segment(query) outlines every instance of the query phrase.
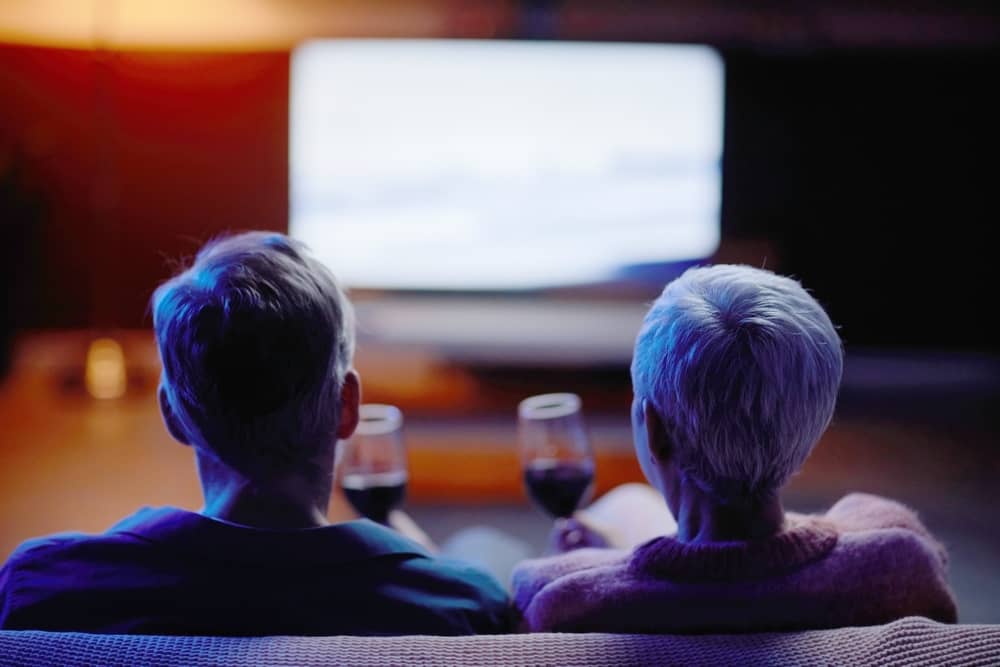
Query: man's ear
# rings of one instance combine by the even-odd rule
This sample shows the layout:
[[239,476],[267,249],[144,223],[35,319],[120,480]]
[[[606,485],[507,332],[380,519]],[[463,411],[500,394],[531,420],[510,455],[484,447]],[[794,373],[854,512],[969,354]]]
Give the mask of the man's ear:
[[659,464],[667,463],[671,459],[673,447],[662,421],[650,400],[643,399],[643,414],[649,451]]
[[340,399],[340,417],[336,434],[338,439],[347,439],[354,433],[359,421],[359,409],[361,401],[361,390],[359,374],[352,369],[345,374]]
[[187,435],[172,408],[165,388],[161,383],[158,389],[158,401],[162,417],[168,431],[173,438],[182,444],[187,445],[191,444]]

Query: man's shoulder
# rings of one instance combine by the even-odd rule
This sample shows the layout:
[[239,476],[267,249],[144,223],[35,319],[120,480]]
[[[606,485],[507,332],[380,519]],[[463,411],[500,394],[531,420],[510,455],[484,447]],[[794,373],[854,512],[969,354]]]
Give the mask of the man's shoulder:
[[8,562],[14,562],[30,559],[73,546],[90,539],[95,536],[77,532],[62,532],[28,539],[20,543],[9,556]]
[[15,568],[30,563],[37,563],[70,556],[93,545],[117,542],[119,538],[101,534],[88,534],[80,532],[63,532],[29,539],[18,545],[8,558],[6,566]]
[[408,559],[401,564],[401,568],[421,575],[438,583],[449,587],[460,593],[464,593],[491,602],[506,604],[508,597],[504,588],[491,574],[473,564],[450,558],[431,555],[427,557]]
[[[135,541],[129,536],[64,532],[29,539],[21,543],[9,556],[0,569],[0,627],[7,628],[45,627],[45,621],[51,620],[50,615],[40,618],[31,617],[39,609],[51,609],[54,600],[73,594],[82,581],[90,588],[94,588],[94,581],[111,581],[117,564],[123,561],[123,547],[132,556],[129,545]],[[98,576],[90,576],[102,569],[106,571]]]
[[470,563],[453,559],[431,555],[402,554],[402,558],[390,558],[391,572],[379,567],[377,585],[381,588],[388,586],[396,590],[388,594],[391,598],[404,601],[409,605],[419,602],[425,623],[431,623],[432,616],[441,619],[444,624],[430,633],[464,634],[475,633],[490,634],[508,632],[515,626],[512,614],[513,610],[508,592],[491,574]]
[[21,572],[30,572],[33,577],[46,576],[56,577],[68,571],[66,568],[75,564],[85,563],[89,565],[102,562],[108,559],[117,560],[113,555],[119,555],[125,550],[131,555],[136,547],[143,548],[150,544],[140,536],[131,532],[127,529],[142,521],[151,510],[144,508],[120,521],[105,533],[88,533],[77,531],[60,532],[28,539],[19,544],[11,553],[3,565],[4,574],[3,585],[8,588],[18,579]]

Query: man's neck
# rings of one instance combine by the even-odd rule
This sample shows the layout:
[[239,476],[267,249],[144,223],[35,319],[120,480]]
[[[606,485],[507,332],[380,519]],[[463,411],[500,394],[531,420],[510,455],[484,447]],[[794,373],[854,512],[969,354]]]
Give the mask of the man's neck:
[[722,503],[689,480],[684,480],[675,496],[677,503],[677,539],[682,542],[695,543],[754,540],[769,537],[781,532],[784,526],[784,510],[777,493],[759,500],[733,503]]
[[237,524],[259,528],[279,530],[284,529],[300,529],[320,527],[330,524],[327,518],[319,508],[306,506],[286,498],[249,489],[243,492],[229,493],[212,492],[205,488],[206,503],[201,513],[206,516]]
[[198,466],[205,502],[201,513],[206,516],[237,524],[265,529],[288,530],[322,527],[331,524],[327,511],[331,489],[329,480],[311,480],[308,476],[291,473],[264,481],[250,480],[211,457],[198,453]]

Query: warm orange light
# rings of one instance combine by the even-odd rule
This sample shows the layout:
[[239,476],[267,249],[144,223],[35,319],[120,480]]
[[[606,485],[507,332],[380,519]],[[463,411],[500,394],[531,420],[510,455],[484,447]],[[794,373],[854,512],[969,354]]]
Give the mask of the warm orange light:
[[3,0],[0,4],[0,42],[87,49],[100,47],[120,50],[243,51],[287,50],[305,38],[320,36],[440,36],[447,32],[454,15],[454,4],[438,0]]
[[115,399],[124,395],[127,387],[127,379],[124,355],[121,345],[115,340],[108,338],[101,338],[93,341],[88,349],[85,374],[85,383],[88,393],[96,399]]

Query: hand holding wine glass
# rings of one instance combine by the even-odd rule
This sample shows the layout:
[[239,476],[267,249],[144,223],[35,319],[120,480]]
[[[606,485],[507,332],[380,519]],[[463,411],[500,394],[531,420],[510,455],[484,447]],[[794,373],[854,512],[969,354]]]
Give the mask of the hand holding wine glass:
[[557,393],[534,396],[524,399],[518,406],[519,442],[524,481],[529,495],[540,508],[556,519],[569,519],[587,498],[593,487],[594,471],[594,459],[584,425],[579,396],[571,393]]
[[358,426],[352,437],[342,443],[339,456],[340,476],[340,485],[347,499],[359,514],[388,526],[390,513],[404,501],[408,478],[407,458],[402,435],[403,418],[400,410],[396,406],[380,404],[362,404],[359,409],[360,415]]

